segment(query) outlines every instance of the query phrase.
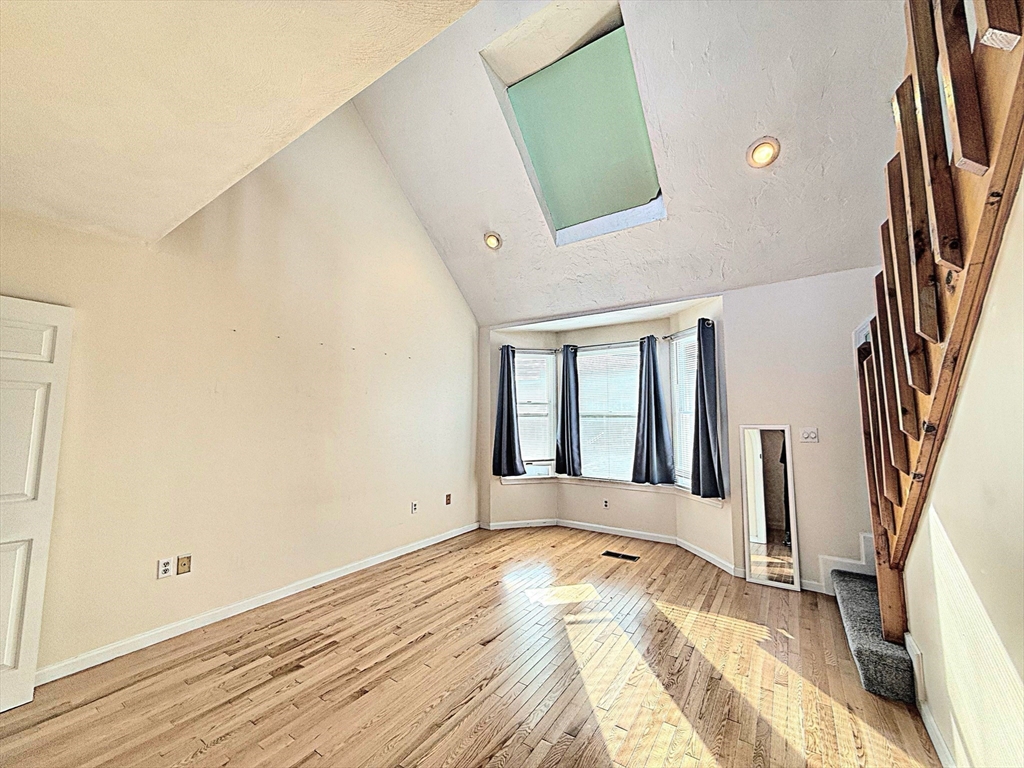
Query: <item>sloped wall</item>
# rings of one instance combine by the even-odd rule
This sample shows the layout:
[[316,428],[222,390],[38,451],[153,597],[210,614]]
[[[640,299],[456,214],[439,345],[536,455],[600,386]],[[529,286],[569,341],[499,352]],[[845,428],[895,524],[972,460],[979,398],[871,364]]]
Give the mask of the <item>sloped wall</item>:
[[[69,305],[76,310],[69,385],[39,663],[46,666],[103,646],[476,521],[475,446],[476,321],[353,107],[346,105],[151,248],[106,240],[7,215],[0,219],[0,292],[27,299]],[[192,574],[156,581],[156,560],[191,552]]]

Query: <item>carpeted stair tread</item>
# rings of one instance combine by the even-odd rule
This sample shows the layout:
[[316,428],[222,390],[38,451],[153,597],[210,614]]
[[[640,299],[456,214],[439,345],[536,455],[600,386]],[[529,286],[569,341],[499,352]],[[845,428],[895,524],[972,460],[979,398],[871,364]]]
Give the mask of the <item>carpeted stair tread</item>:
[[883,639],[877,585],[875,577],[839,570],[832,570],[832,581],[849,645],[864,689],[885,698],[912,703],[916,700],[913,669],[910,656],[904,645],[889,642]]

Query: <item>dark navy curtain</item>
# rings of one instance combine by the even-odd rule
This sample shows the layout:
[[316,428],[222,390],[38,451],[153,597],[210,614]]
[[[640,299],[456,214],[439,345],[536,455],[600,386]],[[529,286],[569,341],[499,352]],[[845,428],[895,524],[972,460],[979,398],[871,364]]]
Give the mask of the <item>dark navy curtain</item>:
[[675,480],[673,449],[668,413],[662,393],[657,357],[657,338],[651,335],[640,340],[640,375],[637,429],[632,477],[633,483],[673,484]]
[[578,388],[577,347],[572,345],[564,345],[562,351],[562,376],[557,431],[555,473],[578,477],[582,475],[580,443]]
[[718,419],[715,323],[708,318],[700,318],[697,325],[698,358],[697,362],[696,407],[691,476],[691,493],[703,498],[724,498],[724,485],[722,475]]
[[492,466],[492,473],[496,476],[518,476],[526,474],[521,454],[518,429],[515,384],[515,349],[509,345],[503,345],[501,349],[500,358],[499,381]]

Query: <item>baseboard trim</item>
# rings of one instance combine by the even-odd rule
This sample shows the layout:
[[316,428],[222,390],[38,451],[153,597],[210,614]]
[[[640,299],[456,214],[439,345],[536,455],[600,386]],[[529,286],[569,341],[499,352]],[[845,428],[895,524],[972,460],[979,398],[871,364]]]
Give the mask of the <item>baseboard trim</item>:
[[745,578],[745,569],[736,566],[713,554],[682,539],[675,538],[674,543],[678,546],[714,565],[736,577]]
[[860,559],[845,558],[829,555],[819,555],[820,582],[810,582],[802,580],[803,585],[812,590],[835,596],[831,575],[832,570],[837,568],[842,570],[874,576],[876,572],[874,556],[874,545],[871,533],[861,533],[859,537],[860,541]]
[[956,768],[956,763],[952,753],[939,728],[928,703],[928,693],[925,683],[923,667],[924,662],[923,653],[910,632],[906,632],[904,636],[906,647],[910,655],[914,670],[917,706],[929,737],[935,749],[940,762],[943,768]]
[[943,768],[957,768],[955,760],[939,729],[932,712],[930,708],[926,702],[920,702],[918,706],[925,728],[933,744],[940,762]]
[[553,519],[531,519],[528,520],[492,522],[487,524],[481,523],[479,527],[489,530],[502,530],[518,528],[535,527],[544,527],[557,525],[557,520]]
[[578,521],[557,519],[558,526],[631,538],[662,543],[675,544],[676,540],[674,536],[665,535],[601,525]]
[[270,603],[327,582],[435,544],[479,528],[479,523],[472,523],[445,532],[293,583],[277,589],[124,639],[37,670],[34,684],[38,686],[98,665],[146,647]]

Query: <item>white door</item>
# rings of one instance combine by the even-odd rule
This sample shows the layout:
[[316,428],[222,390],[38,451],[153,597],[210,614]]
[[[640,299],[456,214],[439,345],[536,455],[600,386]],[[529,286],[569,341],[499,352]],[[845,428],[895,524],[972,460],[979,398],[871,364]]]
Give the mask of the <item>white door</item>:
[[33,697],[48,554],[69,362],[73,312],[70,308],[0,296],[0,712],[26,703]]

